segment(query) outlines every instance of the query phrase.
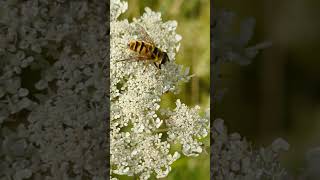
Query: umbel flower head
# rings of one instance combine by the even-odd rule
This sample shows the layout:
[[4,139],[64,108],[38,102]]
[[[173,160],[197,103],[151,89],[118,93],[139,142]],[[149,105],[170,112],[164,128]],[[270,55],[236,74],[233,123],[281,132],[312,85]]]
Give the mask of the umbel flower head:
[[[111,177],[113,174],[133,176],[138,176],[142,179],[147,179],[154,175],[158,178],[166,177],[171,169],[170,165],[180,157],[180,153],[173,151],[170,144],[182,144],[181,152],[187,156],[197,156],[202,151],[200,139],[207,136],[209,124],[208,117],[203,117],[199,115],[199,107],[189,108],[178,99],[174,110],[160,108],[161,96],[168,92],[178,93],[178,89],[179,83],[188,81],[190,79],[188,67],[185,69],[181,66],[175,63],[175,54],[179,49],[181,37],[175,31],[177,25],[177,21],[171,21],[163,22],[161,18],[161,14],[154,12],[147,7],[142,17],[134,19],[131,23],[126,19],[122,20],[118,20],[119,15],[127,10],[128,6],[126,2],[122,2],[119,0],[112,0],[110,10],[111,16],[110,47],[110,82],[111,120],[110,124],[111,132],[111,146],[110,150],[111,156]],[[118,62],[120,60],[127,59],[135,55],[126,46],[129,41],[134,40],[141,40],[141,35],[137,30],[138,26],[143,27],[152,39],[158,48],[168,53],[170,61],[163,65],[161,70],[158,69],[151,63],[145,67],[144,63],[130,60]]]

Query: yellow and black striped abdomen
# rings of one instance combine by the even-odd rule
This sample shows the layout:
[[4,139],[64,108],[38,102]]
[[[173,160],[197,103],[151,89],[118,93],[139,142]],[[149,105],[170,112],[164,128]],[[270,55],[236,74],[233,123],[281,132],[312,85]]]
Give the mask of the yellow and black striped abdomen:
[[141,55],[146,56],[151,56],[152,53],[154,48],[155,48],[155,46],[149,43],[143,41],[133,40],[135,41],[130,41],[128,44],[129,49],[138,53]]
[[127,45],[129,49],[139,54],[139,56],[131,59],[135,59],[139,61],[144,60],[152,60],[153,64],[159,69],[161,69],[161,65],[166,63],[169,59],[168,54],[157,47],[152,43],[150,43],[145,41],[135,40],[131,40]]

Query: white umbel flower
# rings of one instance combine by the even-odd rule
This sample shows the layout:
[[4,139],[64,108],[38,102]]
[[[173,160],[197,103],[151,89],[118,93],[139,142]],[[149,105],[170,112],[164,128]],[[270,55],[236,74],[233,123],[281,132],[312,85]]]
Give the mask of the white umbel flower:
[[[111,130],[111,174],[126,175],[130,176],[137,175],[142,179],[149,179],[153,173],[158,178],[162,178],[167,176],[171,169],[170,165],[180,157],[180,152],[172,152],[170,143],[178,143],[183,145],[182,153],[186,155],[196,155],[202,152],[201,143],[197,140],[206,136],[208,128],[208,120],[200,117],[198,113],[199,107],[190,109],[179,101],[175,110],[167,110],[163,117],[159,115],[161,97],[164,93],[171,92],[178,93],[178,83],[190,80],[187,67],[185,71],[180,65],[175,63],[175,55],[180,46],[179,41],[183,38],[175,32],[177,25],[176,21],[163,22],[161,18],[161,14],[154,12],[147,7],[142,17],[135,19],[131,23],[127,20],[118,20],[119,15],[125,11],[127,7],[127,3],[116,0],[112,0],[110,9],[111,17],[110,44],[110,82],[111,120],[110,124]],[[170,61],[163,66],[161,70],[156,68],[151,64],[144,69],[144,64],[141,62],[115,62],[118,60],[126,59],[134,54],[125,47],[129,41],[141,38],[136,32],[137,24],[145,28],[157,46],[168,54]]]

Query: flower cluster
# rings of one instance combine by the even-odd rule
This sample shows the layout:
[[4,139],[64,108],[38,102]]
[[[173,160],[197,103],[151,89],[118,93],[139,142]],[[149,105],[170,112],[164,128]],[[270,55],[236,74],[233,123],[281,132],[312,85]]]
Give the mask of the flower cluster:
[[[175,33],[177,22],[173,21],[162,22],[161,14],[146,8],[144,14],[139,18],[135,18],[132,23],[127,20],[118,20],[118,16],[128,7],[126,2],[122,2],[118,0],[112,0],[110,10],[111,17],[110,46],[110,79],[111,83],[110,88],[111,118],[110,129],[111,127],[111,175],[116,174],[121,175],[138,176],[142,179],[149,179],[154,173],[158,179],[167,176],[171,169],[170,165],[180,157],[180,152],[172,152],[170,144],[182,144],[182,151],[184,155],[197,155],[202,152],[201,144],[198,140],[208,135],[208,119],[199,116],[199,107],[189,108],[183,104],[178,100],[174,110],[160,108],[160,104],[162,95],[169,92],[178,93],[178,87],[180,82],[184,82],[190,80],[189,70],[183,68],[175,63],[175,54],[179,49],[181,36]],[[119,60],[132,58],[135,54],[126,47],[127,43],[132,40],[143,40],[143,34],[139,27],[143,27],[152,39],[158,48],[164,51],[168,54],[170,61],[163,66],[161,70],[154,67],[152,63],[145,67],[144,63],[131,60],[123,61],[119,62]]]
[[106,45],[107,29],[107,5],[102,1],[95,0],[91,1],[69,1],[61,0],[17,1],[5,0],[0,2],[0,129],[0,179],[105,179],[107,174],[107,164],[106,113],[108,99],[105,95],[107,88],[106,74],[102,70],[102,65],[108,50]]
[[287,142],[280,138],[275,140],[272,145],[266,148],[261,148],[258,150],[253,150],[251,146],[245,138],[241,137],[241,135],[237,133],[228,134],[227,128],[226,128],[222,119],[216,119],[213,124],[212,135],[213,143],[211,146],[211,160],[212,164],[211,166],[212,178],[217,180],[230,179],[285,179],[287,175],[286,171],[281,167],[278,159],[280,151],[286,151],[290,148]]

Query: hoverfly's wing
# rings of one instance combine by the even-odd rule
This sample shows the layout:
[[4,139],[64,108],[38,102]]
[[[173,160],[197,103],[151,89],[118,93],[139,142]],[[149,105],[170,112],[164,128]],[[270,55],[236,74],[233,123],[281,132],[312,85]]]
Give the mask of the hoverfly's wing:
[[130,57],[125,59],[117,60],[115,61],[118,62],[123,62],[124,61],[131,62],[144,61],[151,60],[150,57],[144,56],[137,56],[135,57]]
[[145,28],[143,28],[140,24],[136,24],[136,26],[138,30],[142,35],[143,37],[142,36],[143,39],[142,40],[152,44],[155,45],[155,44],[152,39],[146,31]]
[[[124,59],[118,60],[116,60],[117,64],[119,62],[127,61],[125,62],[135,62],[144,61],[144,65],[145,63],[143,71],[144,73],[147,67],[150,63],[153,60],[149,58],[151,57],[143,56],[138,56],[136,57],[132,57]],[[154,62],[154,64],[157,68],[162,69],[160,68],[159,68]]]

